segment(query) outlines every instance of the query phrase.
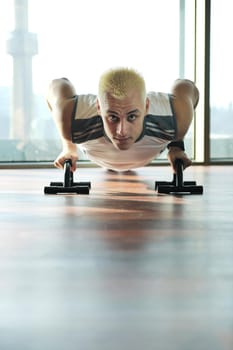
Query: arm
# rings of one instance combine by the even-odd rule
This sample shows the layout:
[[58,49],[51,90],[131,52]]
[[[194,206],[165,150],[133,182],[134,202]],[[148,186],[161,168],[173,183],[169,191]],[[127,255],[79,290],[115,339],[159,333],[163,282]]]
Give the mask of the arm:
[[[193,117],[193,113],[198,103],[199,97],[199,92],[197,88],[193,82],[189,80],[179,79],[175,81],[172,89],[172,93],[174,97],[173,103],[176,116],[177,124],[177,130],[176,141],[182,141],[184,138],[191,124]],[[172,146],[172,142],[170,147],[168,144],[169,150],[168,155],[168,159],[171,165],[174,172],[175,172],[174,164],[176,159],[182,159],[184,163],[184,168],[190,166],[192,162],[188,157],[186,153],[180,148],[176,146]]]
[[76,162],[78,158],[77,149],[76,145],[72,143],[71,136],[71,123],[72,113],[74,106],[74,100],[75,90],[73,86],[68,79],[64,78],[52,80],[49,86],[47,96],[47,102],[48,106],[51,111],[53,119],[58,130],[62,143],[63,149],[54,162],[54,165],[59,168],[63,168],[64,161],[67,159],[72,159],[72,166],[71,170],[74,171],[76,170]]

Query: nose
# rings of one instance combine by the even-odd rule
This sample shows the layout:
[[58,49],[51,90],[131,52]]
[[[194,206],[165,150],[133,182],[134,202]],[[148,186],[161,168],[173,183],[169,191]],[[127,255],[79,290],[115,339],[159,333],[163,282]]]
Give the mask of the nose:
[[123,120],[119,121],[119,122],[117,126],[117,134],[122,137],[123,137],[127,136],[128,130],[127,121]]

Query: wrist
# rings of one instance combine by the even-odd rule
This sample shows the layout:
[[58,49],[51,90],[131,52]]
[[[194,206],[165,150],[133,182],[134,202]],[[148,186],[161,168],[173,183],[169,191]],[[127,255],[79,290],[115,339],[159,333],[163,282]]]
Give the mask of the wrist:
[[68,150],[76,150],[76,143],[75,145],[72,141],[66,140],[64,140],[62,141],[63,149]]
[[167,146],[168,150],[172,149],[170,148],[175,148],[179,150],[185,151],[184,141],[182,140],[178,140],[180,141],[174,141],[170,142]]

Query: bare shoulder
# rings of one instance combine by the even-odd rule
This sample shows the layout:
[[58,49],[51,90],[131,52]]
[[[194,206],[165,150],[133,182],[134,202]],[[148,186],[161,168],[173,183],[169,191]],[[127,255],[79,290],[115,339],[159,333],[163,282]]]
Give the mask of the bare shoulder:
[[190,100],[193,105],[193,109],[194,108],[197,106],[199,99],[199,91],[196,85],[193,81],[186,79],[177,79],[174,83],[172,87],[172,94],[177,98],[184,101]]
[[71,82],[66,78],[57,78],[59,79],[54,79],[50,82],[47,93],[46,99],[50,109],[53,110],[57,108],[61,109],[66,108],[70,106],[73,106],[74,102],[74,98],[75,94],[76,94],[75,89]]

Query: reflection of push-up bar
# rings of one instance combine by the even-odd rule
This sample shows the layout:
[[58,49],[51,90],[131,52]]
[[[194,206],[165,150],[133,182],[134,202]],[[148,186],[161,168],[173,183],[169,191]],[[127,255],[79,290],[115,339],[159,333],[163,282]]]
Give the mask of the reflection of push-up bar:
[[187,181],[183,182],[183,164],[182,160],[178,159],[177,159],[175,164],[176,166],[176,172],[173,176],[173,180],[171,182],[161,181],[157,181],[155,184],[155,189],[156,189],[158,193],[171,194],[169,193],[178,194],[203,194],[203,186],[197,186],[195,181]]
[[47,194],[69,194],[73,193],[80,194],[89,194],[89,191],[91,187],[91,183],[89,182],[73,182],[73,172],[71,171],[71,167],[72,163],[71,160],[66,160],[64,164],[64,183],[60,182],[52,182],[51,181],[50,186],[45,186],[44,189],[44,193]]

